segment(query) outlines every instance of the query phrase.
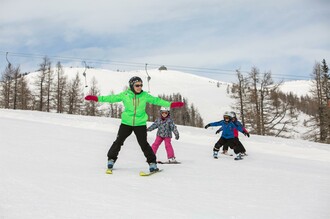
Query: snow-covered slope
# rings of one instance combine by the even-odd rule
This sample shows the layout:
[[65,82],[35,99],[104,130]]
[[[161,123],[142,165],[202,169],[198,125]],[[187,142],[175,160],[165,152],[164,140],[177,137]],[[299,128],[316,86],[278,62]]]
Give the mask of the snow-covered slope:
[[285,93],[290,93],[290,92],[298,96],[298,97],[301,96],[311,95],[311,91],[313,84],[312,80],[297,80],[295,81],[289,81],[285,82],[280,86],[280,90]]
[[[114,119],[24,111],[0,110],[0,218],[11,219],[59,218],[82,219],[99,218],[208,218],[265,219],[291,218],[308,219],[313,218],[324,219],[329,217],[330,189],[330,149],[328,145],[296,140],[257,136],[253,135],[249,138],[241,136],[241,141],[245,146],[249,155],[243,161],[234,161],[232,157],[221,157],[217,160],[212,159],[212,149],[219,136],[214,134],[216,129],[206,129],[178,126],[180,137],[178,141],[172,140],[177,159],[183,162],[179,165],[163,165],[164,172],[145,178],[139,176],[139,171],[148,169],[144,157],[133,135],[128,138],[119,155],[113,175],[105,175],[106,155],[109,147],[115,139],[120,120]],[[161,161],[167,158],[163,144],[157,154]],[[151,144],[155,137],[155,131],[147,136]]]

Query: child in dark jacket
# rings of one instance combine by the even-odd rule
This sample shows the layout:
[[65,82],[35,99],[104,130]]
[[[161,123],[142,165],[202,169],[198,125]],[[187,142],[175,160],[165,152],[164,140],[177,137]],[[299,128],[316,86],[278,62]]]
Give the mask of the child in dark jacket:
[[235,154],[237,155],[236,160],[241,159],[241,154],[243,150],[238,143],[237,145],[236,143],[234,133],[234,129],[236,129],[241,132],[243,132],[243,131],[242,127],[238,126],[234,123],[231,120],[231,116],[230,112],[225,112],[223,116],[224,119],[220,121],[207,124],[204,129],[206,129],[211,126],[221,126],[222,128],[222,133],[220,138],[216,143],[213,149],[213,156],[216,160],[218,157],[218,153],[220,149],[220,147],[226,145],[227,147],[229,146],[233,149],[234,149]]
[[161,107],[160,114],[161,114],[159,119],[158,117],[155,122],[149,127],[148,126],[147,131],[151,131],[157,128],[158,128],[156,139],[152,145],[152,149],[155,155],[160,145],[164,140],[165,143],[165,147],[167,154],[168,159],[170,163],[175,163],[177,162],[175,157],[173,148],[171,143],[172,133],[173,132],[175,136],[175,139],[178,140],[179,138],[179,133],[176,126],[170,116],[170,109],[165,107]]

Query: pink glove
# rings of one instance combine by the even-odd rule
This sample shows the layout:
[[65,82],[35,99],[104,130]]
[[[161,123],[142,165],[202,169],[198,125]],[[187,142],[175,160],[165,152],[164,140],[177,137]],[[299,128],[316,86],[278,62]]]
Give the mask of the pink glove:
[[184,106],[184,103],[182,102],[172,102],[170,106],[172,108],[179,108]]
[[98,102],[98,97],[96,96],[91,95],[87,95],[85,98],[85,100],[89,101],[93,101]]

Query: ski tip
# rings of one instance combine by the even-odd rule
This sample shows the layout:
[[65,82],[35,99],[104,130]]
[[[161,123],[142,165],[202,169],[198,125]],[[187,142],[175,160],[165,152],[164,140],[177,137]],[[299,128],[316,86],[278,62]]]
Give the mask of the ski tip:
[[112,169],[107,169],[106,172],[106,174],[112,174]]
[[138,174],[141,176],[147,176],[151,174],[149,173],[147,173],[142,171]]
[[148,172],[140,171],[139,175],[142,176],[149,176],[157,173],[163,171],[163,169],[159,169],[158,171],[152,172]]

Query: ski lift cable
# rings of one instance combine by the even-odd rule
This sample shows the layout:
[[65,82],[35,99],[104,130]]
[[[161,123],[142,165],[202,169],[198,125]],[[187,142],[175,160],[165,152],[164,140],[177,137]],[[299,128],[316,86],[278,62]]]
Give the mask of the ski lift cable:
[[[186,66],[174,65],[167,65],[167,66],[177,70],[187,70],[190,72],[200,72],[208,74],[222,75],[227,75],[231,73],[236,73],[236,68],[235,70],[227,69],[207,68],[199,67]],[[68,61],[76,61],[87,60],[94,63],[110,63],[117,64],[123,66],[137,67],[141,66],[142,63],[133,62],[121,61],[110,60],[92,59],[84,59],[77,57],[52,56],[48,56],[50,57]],[[272,73],[273,78],[280,78],[294,80],[306,79],[310,78],[308,76],[292,75],[280,74],[276,74]],[[20,53],[10,52],[12,57],[13,56],[23,57],[30,58],[41,58],[45,55],[38,54]],[[1,51],[0,49],[0,53],[6,53],[6,57],[8,64],[12,64],[9,61],[7,57],[9,52]],[[240,70],[241,73],[246,74],[250,72],[246,70]],[[158,66],[160,65],[154,64],[150,64],[150,63],[147,65],[152,66]]]

